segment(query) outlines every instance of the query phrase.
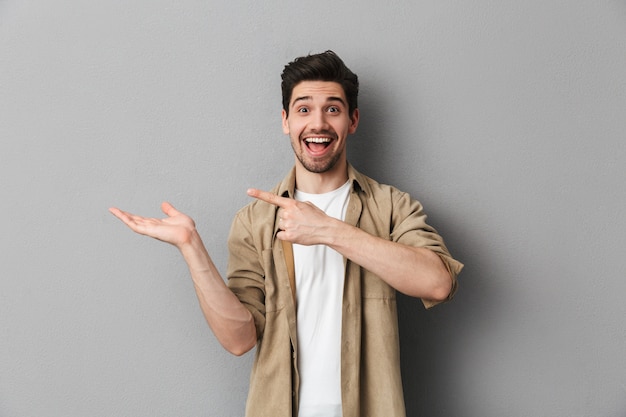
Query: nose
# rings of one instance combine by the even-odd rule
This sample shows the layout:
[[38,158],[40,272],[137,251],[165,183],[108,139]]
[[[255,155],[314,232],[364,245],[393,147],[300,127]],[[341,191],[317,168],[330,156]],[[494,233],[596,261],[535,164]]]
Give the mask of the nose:
[[323,111],[316,111],[314,114],[313,118],[312,118],[310,126],[312,130],[317,131],[322,131],[327,130],[328,126],[327,120],[326,117],[326,113]]

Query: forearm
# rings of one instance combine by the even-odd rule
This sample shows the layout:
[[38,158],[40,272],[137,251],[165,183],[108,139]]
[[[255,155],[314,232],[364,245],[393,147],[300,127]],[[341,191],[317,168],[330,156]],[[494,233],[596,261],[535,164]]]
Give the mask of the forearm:
[[343,222],[335,220],[329,223],[327,230],[324,234],[327,240],[326,244],[336,250],[347,258],[375,274],[397,290],[405,294],[427,300],[435,300],[440,301],[446,299],[450,293],[452,286],[452,278],[440,257],[434,252],[426,248],[412,247],[380,238],[372,235],[360,229]]
[[224,348],[235,355],[241,355],[250,350],[256,343],[256,331],[252,315],[226,285],[210,257],[198,233],[194,232],[188,242],[180,246],[179,248],[189,268],[199,303],[207,322],[215,335]]

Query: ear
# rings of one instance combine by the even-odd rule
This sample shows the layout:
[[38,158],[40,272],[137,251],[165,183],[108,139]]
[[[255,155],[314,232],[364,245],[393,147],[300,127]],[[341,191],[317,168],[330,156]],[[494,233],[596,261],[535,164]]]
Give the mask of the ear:
[[282,120],[282,128],[284,133],[288,135],[290,132],[287,118],[288,120],[287,112],[283,109],[281,114]]
[[350,121],[351,121],[348,131],[349,134],[356,132],[358,126],[359,118],[359,110],[360,109],[356,108],[350,117]]

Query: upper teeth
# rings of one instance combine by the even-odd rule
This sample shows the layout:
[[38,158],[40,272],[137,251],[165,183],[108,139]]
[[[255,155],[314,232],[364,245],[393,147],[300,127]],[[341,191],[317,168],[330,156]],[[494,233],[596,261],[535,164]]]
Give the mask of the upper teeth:
[[330,142],[330,139],[328,138],[323,138],[315,137],[313,138],[306,138],[306,142],[313,143],[323,143]]

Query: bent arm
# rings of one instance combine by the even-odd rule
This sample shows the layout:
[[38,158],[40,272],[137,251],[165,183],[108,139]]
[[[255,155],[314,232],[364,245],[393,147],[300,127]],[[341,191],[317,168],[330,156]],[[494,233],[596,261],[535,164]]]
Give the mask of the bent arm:
[[244,354],[254,347],[257,339],[256,330],[252,315],[248,309],[244,307],[237,297],[226,285],[209,255],[198,233],[194,232],[188,244],[181,245],[180,250],[189,268],[192,279],[199,303],[207,322],[219,341],[226,350],[238,356]]
[[322,244],[333,248],[347,258],[378,276],[395,289],[410,296],[418,297],[425,301],[443,301],[451,294],[454,278],[438,254],[426,247],[412,246],[378,237],[340,220],[327,216],[322,210],[307,202],[300,202],[251,188],[249,195],[279,207],[279,223],[281,230],[276,236],[280,239],[304,245]]
[[168,217],[164,219],[147,218],[131,214],[115,208],[111,208],[110,212],[122,221],[133,231],[172,244],[178,248],[188,266],[201,309],[207,322],[218,340],[226,350],[236,355],[241,355],[250,350],[256,344],[256,331],[251,313],[242,304],[231,290],[227,287],[207,251],[195,227],[194,221],[189,217],[178,211],[168,203],[162,203],[162,210]]
[[347,258],[375,274],[397,290],[407,295],[422,298],[423,300],[442,301],[446,299],[452,290],[453,279],[440,257],[434,252],[429,249],[409,246],[377,237],[339,220],[329,219],[326,226],[325,239],[328,246],[336,250]]

